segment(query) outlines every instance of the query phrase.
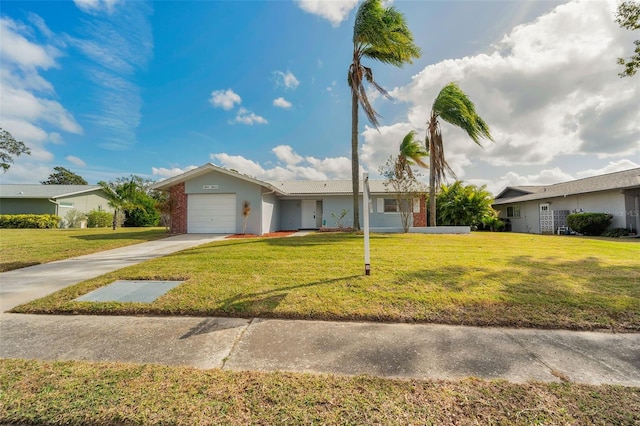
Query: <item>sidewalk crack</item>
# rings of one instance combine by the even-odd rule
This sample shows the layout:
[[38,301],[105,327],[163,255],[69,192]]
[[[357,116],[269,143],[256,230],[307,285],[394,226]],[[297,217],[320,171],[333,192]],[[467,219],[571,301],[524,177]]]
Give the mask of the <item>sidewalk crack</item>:
[[221,370],[224,370],[228,361],[235,351],[240,342],[244,336],[244,335],[248,329],[253,323],[256,318],[251,318],[243,329],[238,335],[234,341],[227,355],[222,359],[222,363]]

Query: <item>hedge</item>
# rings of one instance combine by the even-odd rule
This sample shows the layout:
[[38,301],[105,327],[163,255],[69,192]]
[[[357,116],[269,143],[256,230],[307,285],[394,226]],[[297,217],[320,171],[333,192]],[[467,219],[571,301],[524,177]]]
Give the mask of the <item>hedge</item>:
[[57,228],[62,219],[60,216],[49,214],[16,214],[12,215],[4,214],[0,216],[0,228],[29,228],[38,229]]
[[87,220],[88,224],[86,225],[90,228],[96,228],[107,227],[112,226],[113,214],[105,211],[91,210],[87,215]]
[[585,235],[597,236],[602,234],[611,224],[612,215],[605,213],[578,213],[576,214],[571,214],[567,216],[567,223],[572,230]]

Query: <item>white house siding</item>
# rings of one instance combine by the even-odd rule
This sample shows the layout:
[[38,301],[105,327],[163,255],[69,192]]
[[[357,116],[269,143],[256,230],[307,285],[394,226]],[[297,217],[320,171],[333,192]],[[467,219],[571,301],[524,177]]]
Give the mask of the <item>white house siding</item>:
[[278,203],[274,194],[272,193],[267,193],[262,195],[262,233],[274,232],[278,230],[278,218],[279,212]]
[[612,228],[621,227],[625,227],[627,222],[625,206],[625,196],[618,190],[598,192],[535,200],[518,203],[500,205],[495,207],[500,211],[501,218],[507,218],[507,208],[519,205],[521,213],[520,218],[508,218],[511,222],[511,226],[512,232],[531,233],[540,233],[540,204],[549,203],[551,210],[568,210],[572,213],[580,212],[601,213],[608,213],[613,216],[611,226]]
[[113,212],[113,208],[108,205],[108,200],[100,195],[94,193],[92,194],[80,194],[56,199],[57,205],[57,212],[56,214],[64,218],[67,212],[74,209],[84,213],[87,213],[93,210],[98,210],[102,211]]

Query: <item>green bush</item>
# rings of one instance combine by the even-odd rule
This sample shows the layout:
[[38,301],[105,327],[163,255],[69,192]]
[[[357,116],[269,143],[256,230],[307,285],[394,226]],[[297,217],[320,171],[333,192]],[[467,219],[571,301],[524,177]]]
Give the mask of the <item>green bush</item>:
[[614,228],[603,233],[602,236],[606,237],[617,238],[621,237],[626,236],[630,233],[629,232],[628,230],[624,228]]
[[50,214],[20,214],[10,215],[4,214],[6,215],[0,215],[0,228],[25,228],[38,229],[57,228],[62,219],[59,216]]
[[575,214],[570,214],[567,218],[567,223],[572,230],[584,235],[599,236],[608,228],[611,222],[612,216],[611,214],[603,213],[579,213]]
[[86,214],[75,209],[71,209],[73,210],[69,210],[65,216],[65,223],[66,227],[71,228],[78,228],[81,226],[81,222],[86,220]]
[[113,217],[112,213],[104,211],[92,210],[87,215],[87,226],[90,228],[108,227],[112,226]]

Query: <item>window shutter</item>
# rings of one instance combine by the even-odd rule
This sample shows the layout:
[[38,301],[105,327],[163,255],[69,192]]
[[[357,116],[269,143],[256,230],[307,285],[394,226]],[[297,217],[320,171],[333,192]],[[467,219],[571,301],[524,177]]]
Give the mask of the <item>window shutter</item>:
[[420,212],[420,198],[413,198],[413,212],[416,213]]
[[377,212],[380,213],[384,213],[384,198],[377,198]]

